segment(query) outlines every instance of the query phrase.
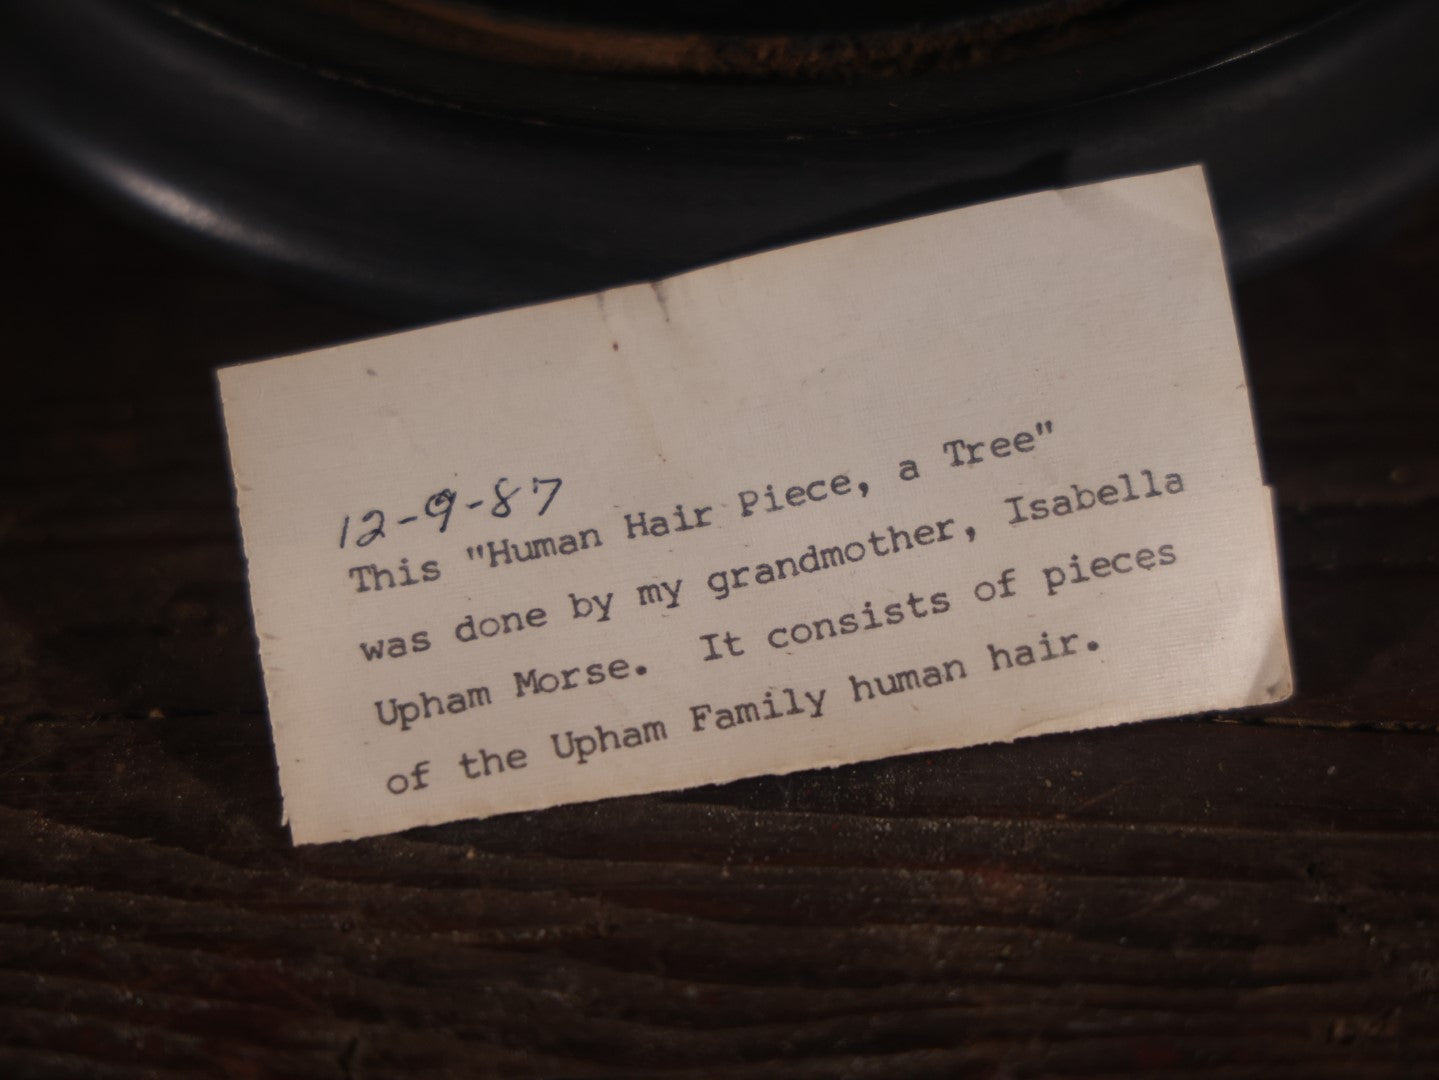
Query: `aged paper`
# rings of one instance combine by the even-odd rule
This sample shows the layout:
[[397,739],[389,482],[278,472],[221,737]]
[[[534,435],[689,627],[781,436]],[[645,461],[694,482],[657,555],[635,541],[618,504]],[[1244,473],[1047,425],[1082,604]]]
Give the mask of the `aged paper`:
[[221,371],[220,382],[285,809],[296,843],[352,838],[454,819],[1282,699],[1291,691],[1270,497],[1260,475],[1243,366],[1204,176],[1197,167],[1015,198],[772,251],[672,278]]

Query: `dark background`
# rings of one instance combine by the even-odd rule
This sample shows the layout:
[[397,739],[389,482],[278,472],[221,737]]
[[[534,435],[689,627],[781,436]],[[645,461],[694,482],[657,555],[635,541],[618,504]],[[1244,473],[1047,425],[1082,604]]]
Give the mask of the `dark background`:
[[393,328],[380,316],[306,295],[156,236],[60,183],[11,145],[0,154],[4,452],[0,452],[0,1072],[12,1077],[269,1076],[597,1076],[790,1077],[1114,1075],[1261,1077],[1432,1076],[1439,1067],[1439,729],[1438,384],[1439,192],[1408,200],[1343,243],[1242,284],[1236,298],[1268,475],[1277,488],[1298,697],[1259,716],[1187,718],[422,829],[391,837],[294,849],[283,829],[211,368]]

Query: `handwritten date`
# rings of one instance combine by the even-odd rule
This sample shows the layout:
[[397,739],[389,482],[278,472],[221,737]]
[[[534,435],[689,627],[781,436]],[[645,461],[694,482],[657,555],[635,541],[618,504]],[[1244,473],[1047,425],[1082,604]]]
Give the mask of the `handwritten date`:
[[[562,485],[562,479],[532,477],[528,492],[523,482],[513,482],[507,477],[501,477],[492,484],[492,496],[464,501],[454,489],[444,488],[429,495],[418,512],[399,517],[390,517],[383,509],[371,508],[357,515],[345,515],[339,537],[339,546],[342,550],[348,546],[367,547],[376,541],[385,539],[391,526],[398,527],[418,523],[433,523],[440,534],[446,533],[455,510],[487,512],[495,518],[508,518],[515,512],[516,506],[542,517],[552,505]],[[534,505],[543,492],[544,498],[535,511]]]

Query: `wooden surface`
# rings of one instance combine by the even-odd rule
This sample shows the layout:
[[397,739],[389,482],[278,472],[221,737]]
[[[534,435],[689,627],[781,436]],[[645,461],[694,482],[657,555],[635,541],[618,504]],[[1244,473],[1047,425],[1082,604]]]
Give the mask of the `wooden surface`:
[[1267,467],[1280,492],[1286,585],[1301,696],[1262,717],[1168,721],[431,828],[366,841],[293,850],[279,824],[279,806],[210,367],[385,329],[385,320],[306,297],[160,240],[53,184],[14,155],[0,159],[6,206],[0,536],[0,1072],[8,1077],[274,1076],[355,1078],[469,1076],[881,1077],[1024,1076],[1417,1077],[1439,1075],[1439,557],[1439,196],[1407,206],[1352,244],[1238,290]]

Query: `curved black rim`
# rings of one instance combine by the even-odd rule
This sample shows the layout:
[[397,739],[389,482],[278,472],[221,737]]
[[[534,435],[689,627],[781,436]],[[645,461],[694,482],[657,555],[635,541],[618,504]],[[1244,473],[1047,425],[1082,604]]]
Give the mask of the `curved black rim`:
[[[858,122],[883,87],[746,85],[668,87],[665,109],[625,116],[615,96],[594,102],[589,122],[418,98],[402,86],[374,87],[354,71],[325,73],[143,4],[78,0],[62,5],[9,5],[0,10],[0,110],[71,172],[179,230],[319,288],[410,317],[438,317],[531,301],[664,274],[761,247],[1010,193],[1198,161],[1207,165],[1233,266],[1240,274],[1317,241],[1439,174],[1439,5],[1413,0],[1357,4],[1194,70],[1122,89],[1100,87],[1085,100],[970,97],[967,112],[938,107],[923,80],[899,80],[888,88],[929,103],[891,124]],[[745,112],[792,119],[808,108],[813,119],[851,110],[855,124],[815,123],[811,131],[744,123]],[[511,111],[498,75],[471,63],[465,70]],[[681,126],[664,119],[686,101],[711,103]],[[619,81],[662,92],[653,79]],[[585,102],[566,91],[566,110]]]

